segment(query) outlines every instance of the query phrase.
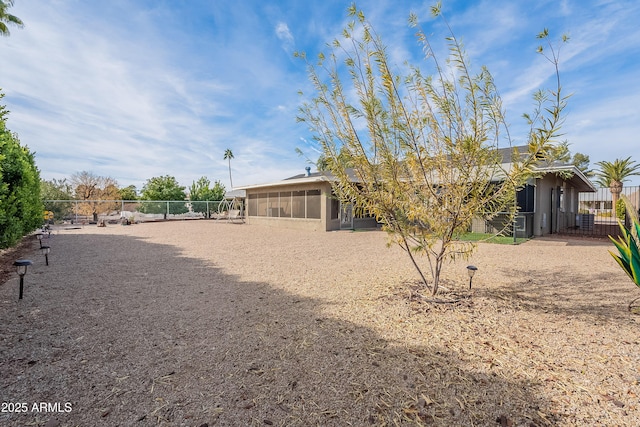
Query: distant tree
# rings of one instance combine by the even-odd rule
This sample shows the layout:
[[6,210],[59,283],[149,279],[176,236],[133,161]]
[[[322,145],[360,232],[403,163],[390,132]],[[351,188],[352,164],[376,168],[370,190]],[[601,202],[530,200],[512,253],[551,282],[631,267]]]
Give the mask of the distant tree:
[[631,157],[627,157],[626,159],[617,159],[613,162],[605,161],[601,161],[596,163],[600,168],[595,174],[597,183],[602,186],[610,189],[612,196],[612,206],[615,208],[623,188],[623,182],[628,181],[628,177],[640,175],[640,165],[631,159]]
[[582,153],[577,152],[572,156],[570,151],[568,142],[564,141],[555,147],[552,152],[551,160],[558,161],[563,163],[575,165],[578,169],[588,177],[592,177],[594,173],[589,167],[590,160],[589,156]]
[[8,13],[8,9],[13,6],[14,2],[13,0],[0,0],[0,35],[5,36],[9,36],[10,34],[7,24],[14,25],[19,28],[22,28],[24,25],[21,19],[13,15]]
[[120,199],[120,195],[117,182],[114,178],[108,177],[98,176],[91,172],[85,171],[74,173],[71,177],[71,183],[74,193],[76,199],[84,202],[78,205],[78,214],[90,216],[94,222],[98,221],[98,214],[103,213],[119,209],[119,205],[116,201]]
[[[0,248],[6,248],[12,246],[24,236],[43,224],[43,216],[44,208],[40,196],[40,178],[33,153],[21,145],[17,135],[9,131],[6,126],[8,112],[4,106],[0,104]],[[0,100],[5,96],[0,92]]]
[[576,152],[573,156],[571,162],[573,164],[582,172],[589,178],[593,177],[595,173],[593,170],[589,169],[590,159],[588,155],[582,153]]
[[[436,73],[426,77],[418,67],[411,67],[407,76],[401,76],[389,69],[394,62],[388,56],[386,48],[362,12],[351,6],[349,12],[354,19],[342,33],[343,39],[333,41],[328,55],[320,54],[316,65],[307,61],[310,79],[315,89],[314,98],[302,105],[299,119],[308,125],[322,149],[330,170],[336,178],[334,190],[339,198],[375,215],[389,235],[408,255],[424,285],[433,294],[438,293],[440,276],[444,261],[469,256],[475,247],[458,239],[468,230],[473,219],[479,217],[490,219],[506,211],[512,225],[517,211],[514,203],[516,192],[531,177],[538,162],[550,158],[558,136],[566,99],[561,93],[559,78],[553,91],[539,91],[535,94],[536,110],[525,117],[529,125],[527,152],[513,156],[514,162],[510,169],[502,169],[498,146],[512,146],[499,96],[490,73],[484,67],[476,74],[472,74],[466,55],[450,29],[447,37],[449,57],[446,62],[440,61],[423,31],[419,29],[418,38],[423,46],[426,58]],[[538,38],[548,43],[548,48],[539,47],[537,51],[548,59],[558,75],[557,49],[548,41],[548,33],[545,29]],[[426,255],[432,279],[427,280],[416,254]],[[347,164],[353,165],[356,181],[347,173]],[[417,27],[417,18],[412,15],[409,24]],[[431,9],[435,16],[440,14],[439,5]],[[349,162],[339,161],[342,153]]]
[[135,185],[130,185],[126,187],[124,187],[119,189],[120,197],[121,200],[125,200],[129,201],[133,200],[137,200],[138,196],[137,194],[137,190]]
[[66,178],[59,180],[54,178],[50,181],[45,180],[41,180],[41,196],[46,210],[54,213],[54,219],[61,219],[72,214],[73,204],[72,202],[60,202],[64,200],[73,200],[73,189],[70,183],[67,182]]
[[224,155],[223,159],[226,160],[228,160],[228,164],[230,181],[230,185],[232,190],[233,190],[233,187],[231,169],[230,162],[234,157],[233,153],[231,149],[226,149]]
[[318,157],[317,161],[315,163],[317,170],[322,172],[327,171],[328,171],[328,163],[327,159],[324,154],[320,154]]
[[196,182],[194,181],[191,186],[189,194],[189,199],[191,202],[192,211],[204,213],[208,218],[213,211],[213,209],[217,208],[217,204],[208,202],[217,202],[223,200],[225,195],[225,187],[221,182],[217,180],[212,187],[209,179],[203,176]]
[[180,214],[189,212],[185,202],[186,198],[185,187],[179,185],[175,177],[167,175],[166,176],[154,177],[147,180],[142,190],[140,200],[147,201],[166,201],[164,202],[153,203],[146,202],[141,204],[139,210],[144,213],[162,213],[167,220],[167,214]]

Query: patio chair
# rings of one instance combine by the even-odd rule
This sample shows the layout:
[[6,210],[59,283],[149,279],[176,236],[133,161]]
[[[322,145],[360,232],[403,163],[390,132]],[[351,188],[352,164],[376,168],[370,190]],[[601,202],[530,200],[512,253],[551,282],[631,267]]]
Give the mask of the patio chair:
[[241,210],[229,210],[228,213],[228,220],[231,222],[239,221],[244,224],[244,220],[241,214]]

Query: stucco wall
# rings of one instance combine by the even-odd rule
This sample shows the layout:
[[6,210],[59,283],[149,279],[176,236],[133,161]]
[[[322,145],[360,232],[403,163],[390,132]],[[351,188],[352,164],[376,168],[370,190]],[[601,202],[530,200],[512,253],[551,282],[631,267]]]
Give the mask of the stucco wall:
[[[536,199],[535,203],[536,207],[535,211],[533,229],[535,236],[539,236],[557,232],[567,228],[576,227],[576,216],[578,213],[578,191],[571,184],[555,174],[550,173],[536,180]],[[558,209],[558,188],[562,188],[564,201],[563,205]]]
[[246,222],[249,224],[257,224],[265,226],[277,227],[313,231],[326,231],[330,230],[330,221],[328,221],[331,206],[328,199],[331,193],[331,185],[327,182],[312,182],[308,183],[291,185],[283,185],[246,189],[246,199],[248,204],[251,195],[263,193],[268,193],[311,190],[321,190],[321,195],[320,218],[300,218],[259,216],[251,215],[249,209],[246,210]]

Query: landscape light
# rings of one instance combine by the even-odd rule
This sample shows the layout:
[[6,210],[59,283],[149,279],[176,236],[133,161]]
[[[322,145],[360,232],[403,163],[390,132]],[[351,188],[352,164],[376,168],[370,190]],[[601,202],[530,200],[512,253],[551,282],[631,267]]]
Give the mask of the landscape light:
[[40,244],[41,249],[42,247],[42,243],[43,233],[40,232],[36,234],[36,238],[37,238]]
[[27,272],[28,265],[32,265],[32,261],[28,260],[16,260],[14,263],[16,270],[20,277],[19,292],[19,299],[23,299],[24,276]]
[[471,289],[472,285],[472,279],[475,273],[478,269],[476,266],[471,265],[467,266],[467,267],[469,278],[469,289]]
[[49,265],[48,256],[48,255],[50,252],[50,246],[48,246],[44,245],[46,246],[41,246],[40,250],[43,255],[45,255],[46,263],[47,267]]

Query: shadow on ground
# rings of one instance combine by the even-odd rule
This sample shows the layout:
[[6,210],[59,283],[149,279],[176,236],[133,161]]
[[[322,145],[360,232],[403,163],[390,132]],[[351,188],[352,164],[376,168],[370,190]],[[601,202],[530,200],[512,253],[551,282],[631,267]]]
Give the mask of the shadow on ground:
[[[550,413],[549,404],[536,394],[536,384],[468,370],[460,355],[441,346],[409,347],[383,339],[370,329],[321,315],[322,301],[304,298],[278,290],[266,283],[240,281],[236,276],[223,273],[215,264],[215,251],[228,249],[212,247],[212,262],[185,257],[175,247],[150,243],[134,237],[82,234],[54,236],[51,240],[52,251],[50,267],[34,253],[35,264],[27,279],[25,299],[17,301],[15,277],[0,286],[0,364],[3,402],[26,402],[29,406],[27,413],[1,413],[0,425],[56,425],[64,426],[87,425],[169,426],[236,425],[476,425],[534,425],[561,423],[561,419],[541,418],[539,413]],[[38,402],[59,403],[54,412],[31,411],[31,405]],[[522,414],[513,411],[527,401],[528,409]]]
[[554,269],[545,269],[543,265],[528,270],[503,268],[501,273],[507,277],[518,277],[519,279],[506,287],[479,290],[480,294],[492,299],[508,301],[516,308],[537,312],[552,313],[567,317],[581,318],[585,320],[610,321],[629,321],[629,314],[626,308],[630,301],[640,295],[632,282],[625,277],[620,281],[610,273],[593,272],[591,266],[585,266],[585,271],[581,274]]

